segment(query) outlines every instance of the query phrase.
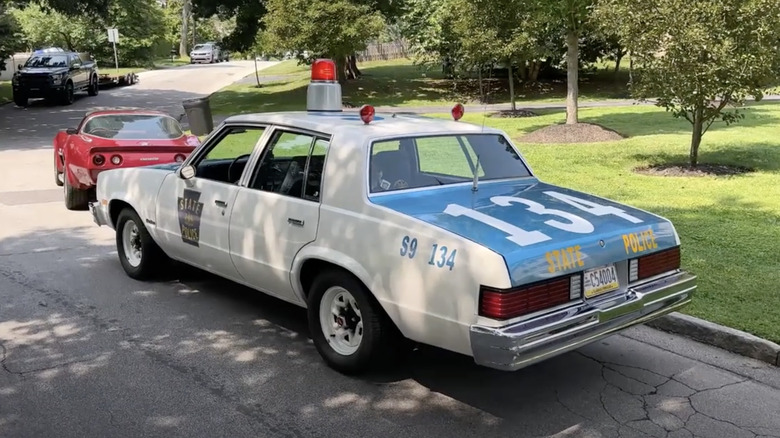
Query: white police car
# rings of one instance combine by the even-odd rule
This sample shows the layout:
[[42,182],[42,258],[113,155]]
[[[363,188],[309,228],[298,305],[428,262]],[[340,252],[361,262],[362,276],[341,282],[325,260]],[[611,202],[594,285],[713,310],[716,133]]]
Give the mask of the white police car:
[[90,204],[96,223],[115,228],[119,259],[128,276],[148,279],[167,256],[307,308],[312,339],[327,364],[343,372],[360,372],[392,358],[403,338],[472,356],[477,364],[512,371],[579,347],[687,305],[696,287],[696,278],[680,269],[680,240],[670,221],[644,211],[540,181],[503,131],[460,122],[463,106],[453,108],[453,121],[376,113],[367,105],[357,113],[341,112],[341,93],[332,60],[317,60],[313,65],[306,112],[265,113],[233,116],[222,123],[184,163],[105,171],[97,179],[97,202]]

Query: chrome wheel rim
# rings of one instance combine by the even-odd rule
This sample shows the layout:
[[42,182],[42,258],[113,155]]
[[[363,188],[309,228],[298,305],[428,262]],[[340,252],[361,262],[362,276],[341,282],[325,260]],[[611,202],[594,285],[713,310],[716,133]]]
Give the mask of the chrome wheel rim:
[[123,225],[122,238],[124,253],[124,255],[128,263],[133,267],[138,267],[141,263],[143,252],[142,253],[140,234],[137,226],[133,220],[129,220]]
[[362,317],[354,296],[341,286],[335,286],[327,289],[320,302],[319,313],[322,333],[329,344],[338,354],[346,356],[353,354],[359,349],[363,336],[363,324]]

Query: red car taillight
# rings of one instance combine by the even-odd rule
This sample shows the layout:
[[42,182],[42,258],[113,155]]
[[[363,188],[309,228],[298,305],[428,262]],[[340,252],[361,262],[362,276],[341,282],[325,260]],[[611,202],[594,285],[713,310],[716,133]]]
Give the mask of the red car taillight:
[[115,165],[118,165],[122,163],[122,157],[119,155],[115,155],[111,157],[111,163]]
[[681,264],[681,259],[680,246],[661,251],[635,259],[629,260],[629,281],[635,281],[651,277],[662,273],[679,269]]
[[105,164],[105,157],[102,155],[98,154],[93,156],[93,163],[98,166],[103,166],[101,165]]
[[175,162],[180,163],[184,161],[186,157],[185,156],[181,154],[176,154],[174,158]]
[[581,295],[581,273],[571,276],[561,277],[515,288],[503,290],[482,286],[480,290],[479,315],[498,320],[504,320],[509,319],[562,305],[574,300],[578,300]]

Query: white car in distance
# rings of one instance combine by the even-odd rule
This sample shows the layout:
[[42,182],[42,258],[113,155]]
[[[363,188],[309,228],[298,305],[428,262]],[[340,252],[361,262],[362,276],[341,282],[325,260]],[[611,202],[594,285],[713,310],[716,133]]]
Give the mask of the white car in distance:
[[405,339],[472,356],[477,364],[512,371],[558,355],[686,306],[696,290],[696,277],[680,269],[680,238],[669,220],[636,208],[540,181],[505,132],[460,121],[463,105],[454,106],[451,120],[380,113],[366,104],[357,112],[343,112],[335,65],[332,60],[315,60],[307,96],[307,111],[235,115],[226,120],[182,163],[105,171],[97,179],[97,201],[89,204],[96,223],[114,228],[120,263],[130,278],[150,279],[169,257],[306,308],[313,343],[329,367],[352,374],[391,362]]

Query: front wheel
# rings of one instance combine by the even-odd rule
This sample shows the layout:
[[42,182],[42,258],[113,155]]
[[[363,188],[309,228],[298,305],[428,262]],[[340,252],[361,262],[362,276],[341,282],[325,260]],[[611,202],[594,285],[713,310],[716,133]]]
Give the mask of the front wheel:
[[310,291],[308,309],[308,320],[313,342],[319,353],[330,367],[345,374],[357,374],[394,363],[399,356],[400,335],[390,319],[386,315],[379,304],[364,285],[351,276],[338,271],[330,271],[319,275],[315,280]]
[[21,107],[27,107],[28,102],[28,98],[24,95],[19,93],[14,93],[13,96],[13,100],[16,106]]
[[122,266],[128,276],[134,279],[141,280],[152,278],[165,259],[164,253],[152,238],[136,212],[130,208],[126,208],[119,213],[116,225],[116,242],[118,255]]
[[75,98],[75,91],[73,83],[69,81],[66,85],[60,97],[62,105],[70,105],[74,102]]

